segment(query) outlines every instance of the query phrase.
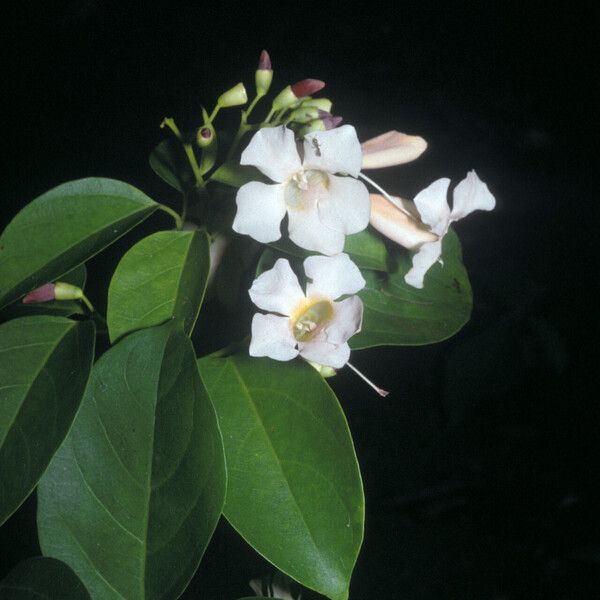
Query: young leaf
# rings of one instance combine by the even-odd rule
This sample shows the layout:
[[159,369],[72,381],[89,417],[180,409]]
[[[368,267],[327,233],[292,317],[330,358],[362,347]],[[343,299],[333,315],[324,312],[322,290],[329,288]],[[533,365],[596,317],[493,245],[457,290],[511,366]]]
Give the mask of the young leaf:
[[184,330],[190,335],[196,321],[204,295],[210,263],[208,235],[202,231],[161,231],[146,237],[131,248],[121,259],[113,276],[109,288],[107,317],[110,339],[114,341],[129,332],[159,324],[171,318],[182,318]]
[[24,294],[48,282],[53,281],[102,250],[150,215],[159,206],[139,190],[123,182],[101,178],[88,178],[63,184],[38,197],[18,213],[0,236],[0,307],[10,303]]
[[180,192],[184,193],[194,188],[195,182],[193,174],[182,145],[180,141],[174,138],[167,138],[159,143],[152,152],[149,157],[149,163],[154,172],[169,185]]
[[191,578],[212,535],[223,505],[226,481],[222,443],[214,411],[199,377],[192,344],[176,322],[141,330],[126,337],[105,353],[95,366],[78,416],[69,435],[55,456],[38,488],[38,531],[43,554],[63,560],[78,574],[94,598],[125,598],[129,600],[177,598]]
[[92,321],[75,322],[65,318],[50,316],[32,316],[12,320],[0,326],[0,525],[4,522],[25,499],[34,487],[69,430],[82,398],[93,360],[95,331]]
[[0,597],[4,600],[89,600],[90,596],[81,581],[69,567],[61,561],[52,558],[42,557],[33,557],[20,562],[0,583]]
[[359,294],[364,304],[362,331],[349,340],[351,347],[357,349],[385,345],[423,345],[445,340],[457,332],[469,320],[472,306],[472,292],[467,273],[462,262],[460,242],[454,231],[450,230],[444,238],[442,254],[443,264],[435,264],[426,275],[423,289],[417,289],[405,283],[404,276],[411,267],[411,259],[407,253],[399,256],[397,270],[386,275],[369,271],[362,271],[367,284]]
[[224,358],[205,357],[198,362],[201,375],[215,407],[223,435],[228,475],[228,487],[224,515],[249,544],[281,570],[302,584],[336,600],[346,600],[351,574],[363,539],[364,504],[363,489],[355,453],[345,417],[334,394],[315,370],[303,362],[284,363],[266,359],[254,359],[243,354]]

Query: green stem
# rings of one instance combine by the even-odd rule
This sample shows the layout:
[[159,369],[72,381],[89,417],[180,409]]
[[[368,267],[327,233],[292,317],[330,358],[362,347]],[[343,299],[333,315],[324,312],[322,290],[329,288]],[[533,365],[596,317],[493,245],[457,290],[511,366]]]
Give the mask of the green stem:
[[271,109],[267,116],[263,122],[265,125],[269,123],[271,118],[275,114],[276,110],[275,108],[271,108]]
[[246,120],[249,116],[258,102],[263,96],[264,98],[264,94],[257,94],[256,96],[248,107],[246,111],[242,111],[245,116]]
[[205,184],[197,161],[191,144],[187,143],[183,143],[183,147],[193,172],[195,179],[196,183],[196,187],[200,188],[204,188]]
[[174,210],[167,206],[162,204],[158,204],[158,208],[173,217],[175,221],[177,230],[181,230],[183,226],[183,221],[181,216]]
[[211,114],[208,119],[211,124],[219,111],[221,107],[217,102]]
[[82,293],[81,299],[91,313],[96,313],[94,306],[86,296],[86,295]]

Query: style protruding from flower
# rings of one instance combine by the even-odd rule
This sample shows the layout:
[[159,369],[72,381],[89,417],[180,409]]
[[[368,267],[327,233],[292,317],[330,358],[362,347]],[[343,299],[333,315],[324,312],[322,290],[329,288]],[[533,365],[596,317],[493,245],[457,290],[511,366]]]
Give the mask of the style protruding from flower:
[[325,83],[322,81],[314,79],[305,79],[288,86],[281,91],[275,98],[272,103],[273,109],[280,110],[293,105],[300,99],[306,96],[309,96],[319,91],[325,87]]
[[[309,280],[304,293],[287,259],[278,259],[273,268],[261,274],[253,283],[248,293],[254,304],[269,314],[256,313],[252,321],[252,335],[249,352],[254,357],[267,356],[275,360],[288,361],[299,355],[307,360],[327,367],[340,368],[348,362],[350,350],[347,340],[361,329],[363,305],[359,297],[354,294],[364,287],[365,282],[358,268],[345,253],[334,256],[311,256],[304,260],[304,270]],[[335,301],[343,295],[350,295],[345,300]]]
[[[391,205],[389,200],[377,195],[372,195],[371,224],[380,232],[403,246],[416,251],[412,259],[412,267],[405,276],[405,280],[409,285],[421,289],[423,285],[425,274],[440,258],[442,253],[442,241],[451,223],[459,220],[476,210],[491,211],[495,206],[495,199],[481,179],[472,171],[454,188],[452,209],[447,205],[447,193],[451,179],[443,178],[435,181],[416,195],[413,204],[397,198],[391,198],[399,203],[396,209]],[[411,219],[410,212],[416,217]]]
[[[232,227],[236,232],[249,235],[261,243],[273,242],[281,238],[280,224],[287,212],[289,237],[299,247],[329,255],[343,252],[345,236],[364,230],[368,226],[370,211],[370,199],[365,185],[353,178],[358,176],[362,161],[360,145],[353,127],[346,125],[329,131],[315,132],[305,136],[303,143],[303,160],[299,156],[293,132],[284,127],[263,128],[255,134],[241,156],[240,164],[254,166],[276,183],[250,182],[239,188],[236,198],[237,212]],[[346,173],[352,177],[333,175],[336,173]]]
[[269,91],[273,77],[273,72],[270,58],[268,53],[266,50],[262,50],[259,59],[258,67],[255,73],[255,78],[256,92],[258,96],[264,96]]

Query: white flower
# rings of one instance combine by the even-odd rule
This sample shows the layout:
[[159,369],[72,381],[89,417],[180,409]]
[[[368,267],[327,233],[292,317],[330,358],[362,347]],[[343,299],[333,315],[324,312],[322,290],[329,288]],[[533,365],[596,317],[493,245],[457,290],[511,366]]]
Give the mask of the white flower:
[[[351,353],[347,340],[361,329],[363,306],[361,299],[353,295],[365,286],[365,282],[359,270],[346,254],[339,254],[331,257],[321,256],[311,256],[304,260],[304,270],[310,281],[306,287],[306,294],[302,291],[297,278],[286,259],[278,259],[272,269],[261,274],[253,283],[249,293],[252,300],[260,309],[278,314],[255,314],[252,323],[252,336],[249,351],[251,356],[266,356],[283,361],[291,360],[299,354],[306,360],[339,369],[346,364]],[[334,301],[342,295],[352,295],[344,300]]]
[[495,199],[485,184],[478,177],[473,170],[455,188],[453,194],[453,208],[449,208],[446,197],[450,181],[447,177],[439,179],[417,194],[414,201],[422,222],[430,228],[431,232],[437,236],[437,240],[423,243],[412,259],[412,267],[405,276],[405,281],[411,286],[422,289],[424,277],[429,268],[441,257],[442,240],[451,223],[463,218],[475,210],[482,210],[491,211],[495,206]]
[[[293,132],[285,127],[263,128],[255,134],[241,156],[240,164],[254,166],[276,183],[250,182],[239,188],[236,198],[237,211],[233,224],[235,232],[246,234],[263,243],[275,241],[281,237],[280,224],[287,211],[289,237],[297,246],[331,256],[342,252],[346,235],[364,230],[369,223],[370,202],[367,190],[363,183],[352,178],[359,175],[362,162],[361,148],[353,126],[346,125],[329,131],[313,132],[304,137],[303,160],[299,156]],[[346,173],[353,177],[337,176],[333,173]]]

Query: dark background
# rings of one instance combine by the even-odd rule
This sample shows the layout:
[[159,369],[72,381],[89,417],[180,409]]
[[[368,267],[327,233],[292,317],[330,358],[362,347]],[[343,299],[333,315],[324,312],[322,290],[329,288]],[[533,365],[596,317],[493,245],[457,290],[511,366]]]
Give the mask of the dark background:
[[[410,197],[438,177],[450,176],[456,184],[473,167],[498,198],[494,213],[477,213],[457,226],[474,290],[473,320],[452,340],[425,348],[389,348],[357,353],[352,361],[391,393],[384,401],[344,371],[332,382],[348,416],[364,478],[367,501],[366,538],[351,587],[352,599],[590,599],[600,597],[600,525],[596,484],[600,449],[596,341],[599,331],[597,300],[597,200],[591,177],[596,152],[598,96],[591,92],[598,76],[593,56],[594,18],[584,3],[570,3],[557,10],[548,3],[475,3],[402,2],[395,5],[370,2],[350,11],[345,4],[302,2],[295,4],[179,2],[117,5],[100,0],[21,5],[2,21],[4,99],[3,224],[24,204],[60,182],[93,175],[125,179],[161,202],[174,203],[177,197],[149,169],[146,156],[166,134],[158,127],[164,116],[174,116],[182,128],[198,126],[200,104],[211,105],[220,93],[242,79],[251,91],[258,53],[267,47],[275,69],[274,90],[307,76],[325,80],[335,111],[356,127],[362,140],[392,128],[426,137],[429,151],[417,162],[374,175],[391,190]],[[222,522],[185,597],[228,600],[248,594],[247,580],[268,572],[270,567]],[[35,498],[31,498],[0,532],[0,578],[22,558],[39,553],[34,526]],[[91,301],[103,307],[102,287],[123,252],[145,233],[142,227],[89,265]]]

